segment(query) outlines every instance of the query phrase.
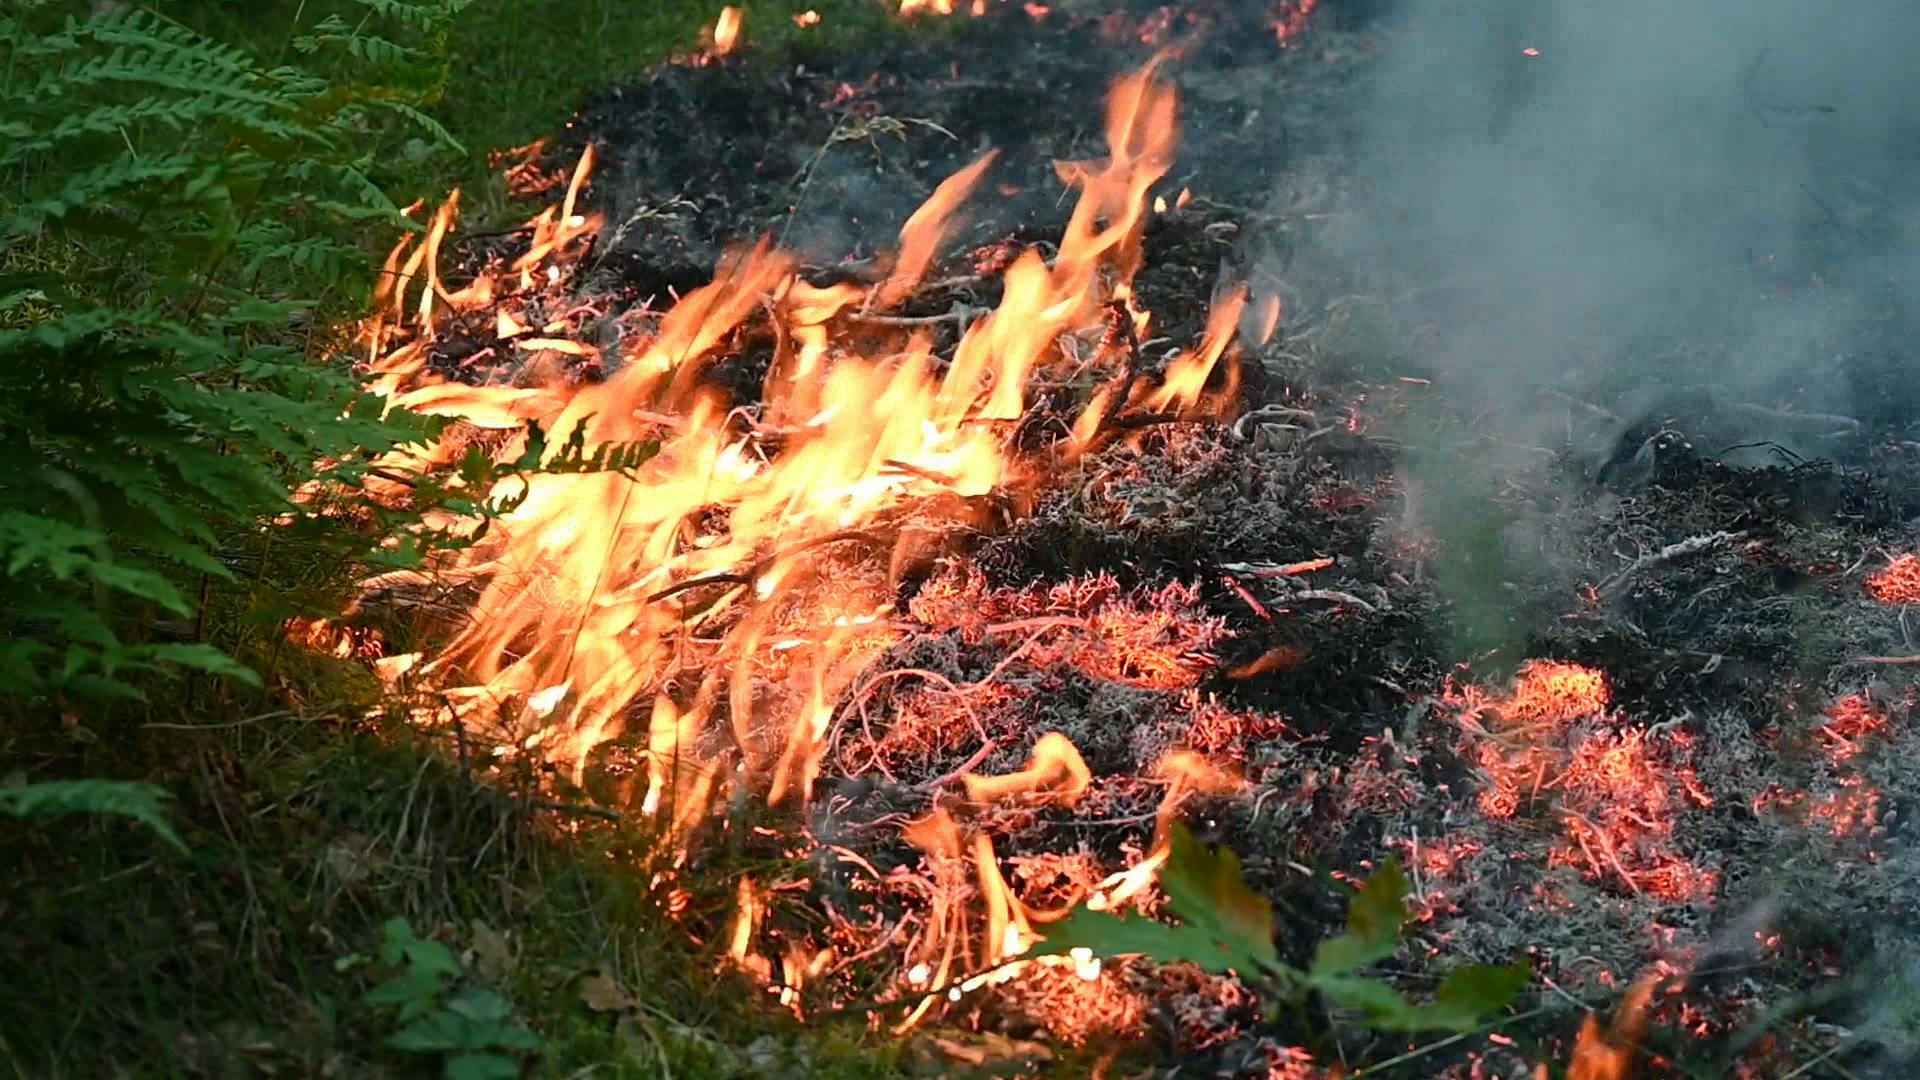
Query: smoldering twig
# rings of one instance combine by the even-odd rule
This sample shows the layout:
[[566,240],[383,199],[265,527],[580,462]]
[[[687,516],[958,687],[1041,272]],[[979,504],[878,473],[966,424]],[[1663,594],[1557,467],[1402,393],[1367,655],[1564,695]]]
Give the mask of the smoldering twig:
[[1230,573],[1248,575],[1259,578],[1288,578],[1334,567],[1337,561],[1331,556],[1323,556],[1286,564],[1256,564],[1233,562],[1220,564],[1221,569]]
[[1722,531],[1688,538],[1641,556],[1600,584],[1597,591],[1603,596],[1616,595],[1639,574],[1665,563],[1699,554],[1714,548],[1744,540],[1748,534],[1745,530],[1733,532]]

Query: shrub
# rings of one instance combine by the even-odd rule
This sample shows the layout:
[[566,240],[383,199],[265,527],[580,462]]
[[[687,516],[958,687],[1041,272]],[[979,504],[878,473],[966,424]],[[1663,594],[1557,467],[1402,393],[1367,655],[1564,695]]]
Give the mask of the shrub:
[[425,112],[444,79],[446,29],[467,0],[357,0],[285,40],[299,64],[268,62],[150,10],[97,5],[83,18],[54,0],[14,0],[0,24],[0,429],[0,701],[38,708],[142,697],[148,676],[189,669],[253,681],[257,676],[210,640],[208,606],[250,556],[253,581],[263,577],[270,519],[289,508],[289,485],[318,458],[341,463],[335,475],[351,485],[354,462],[409,435],[360,394],[346,372],[313,363],[329,320],[365,294],[374,263],[356,239],[394,224],[417,229],[376,183],[379,168],[459,148]]

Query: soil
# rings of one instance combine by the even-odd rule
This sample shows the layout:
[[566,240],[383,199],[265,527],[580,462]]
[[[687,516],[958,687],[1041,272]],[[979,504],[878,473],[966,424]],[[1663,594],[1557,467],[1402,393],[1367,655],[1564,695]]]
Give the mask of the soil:
[[[1173,43],[1185,134],[1179,164],[1155,192],[1178,206],[1152,219],[1137,296],[1156,317],[1148,355],[1198,339],[1220,277],[1266,281],[1286,302],[1279,334],[1245,355],[1239,418],[1121,431],[963,549],[903,577],[898,604],[925,628],[874,661],[864,726],[844,703],[810,829],[871,862],[881,885],[827,858],[799,908],[873,911],[875,927],[917,902],[893,871],[921,866],[920,853],[883,825],[926,810],[921,786],[965,769],[1014,772],[1044,731],[1068,734],[1098,779],[1083,802],[995,818],[995,847],[1027,903],[1043,908],[1090,865],[1122,866],[1149,846],[1164,753],[1195,748],[1241,772],[1245,788],[1182,808],[1197,833],[1240,852],[1249,882],[1274,902],[1282,953],[1298,963],[1344,919],[1335,879],[1358,880],[1390,854],[1411,869],[1416,914],[1391,976],[1416,994],[1451,964],[1531,959],[1530,1018],[1367,1075],[1532,1077],[1535,1061],[1566,1062],[1582,1002],[1604,1008],[1648,971],[1677,976],[1657,998],[1647,1075],[1781,1075],[1840,1046],[1803,1076],[1904,1076],[1897,982],[1920,970],[1920,865],[1910,823],[1920,799],[1916,664],[1874,662],[1917,653],[1904,608],[1871,596],[1866,582],[1916,545],[1920,413],[1895,393],[1858,417],[1801,417],[1716,393],[1709,346],[1680,340],[1645,345],[1674,355],[1663,386],[1541,386],[1542,423],[1513,437],[1487,427],[1421,356],[1421,329],[1320,241],[1330,217],[1377,212],[1352,161],[1354,105],[1381,44],[1369,19],[1328,16],[1283,46],[1252,7],[1129,5],[1100,17],[1060,4],[1038,19],[1011,6],[848,54],[798,53],[672,65],[583,109],[567,136],[601,155],[589,203],[609,216],[581,293],[656,305],[706,281],[725,247],[769,233],[800,253],[814,283],[859,279],[935,184],[991,146],[1003,153],[944,260],[898,315],[933,315],[998,299],[992,269],[1022,244],[1048,244],[1068,210],[1053,162],[1102,157],[1101,101],[1111,79]],[[1233,981],[1133,961],[1117,967],[1121,998],[1098,998],[1044,973],[970,996],[938,1025],[1059,1047],[1144,1031],[1146,1058],[1189,1075],[1306,1076],[1304,1045],[1318,1062],[1381,1063],[1422,1042],[1266,1015]],[[1568,768],[1596,746],[1639,755],[1615,791],[1519,791],[1517,809],[1488,811],[1529,660],[1578,664],[1604,675],[1606,701],[1549,723],[1534,750]],[[1161,619],[1177,670],[1144,670],[1100,647],[982,631],[980,620],[1097,616]],[[1872,387],[1912,361],[1890,328],[1880,349],[1803,366],[1798,377]],[[943,692],[923,678],[875,678],[911,667],[963,686],[993,750],[934,729]],[[748,339],[715,377],[750,404],[768,351]],[[1577,798],[1632,847],[1597,852],[1567,825]],[[1464,455],[1499,463],[1472,483],[1447,467]],[[1749,446],[1758,416],[1798,446]],[[887,984],[881,961],[843,991]],[[1879,971],[1873,994],[1842,977]],[[1849,706],[1876,719],[1839,728]]]

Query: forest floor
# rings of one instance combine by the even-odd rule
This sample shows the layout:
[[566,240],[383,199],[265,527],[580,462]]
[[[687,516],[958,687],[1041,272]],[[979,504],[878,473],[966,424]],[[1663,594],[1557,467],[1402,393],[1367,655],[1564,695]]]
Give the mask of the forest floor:
[[[24,750],[172,780],[188,856],[116,827],[66,824],[27,836],[8,857],[38,884],[0,895],[1,934],[25,940],[27,1008],[0,1021],[0,1053],[72,1074],[363,1075],[387,1067],[385,1013],[365,1003],[382,925],[397,916],[444,944],[541,1039],[547,1075],[953,1075],[966,1060],[1075,1076],[1102,1060],[1119,1072],[1308,1077],[1338,1061],[1379,1076],[1524,1076],[1567,1061],[1580,1021],[1661,976],[1638,1066],[1660,1076],[1898,1076],[1916,1030],[1920,869],[1908,819],[1920,801],[1920,690],[1903,608],[1920,599],[1913,527],[1918,416],[1894,406],[1864,417],[1801,416],[1718,392],[1708,345],[1673,341],[1665,396],[1587,381],[1540,387],[1545,422],[1521,436],[1485,427],[1418,346],[1429,312],[1372,288],[1322,242],[1329,217],[1366,210],[1348,108],[1379,49],[1366,27],[1320,26],[1286,48],[1198,16],[1156,24],[1151,10],[1081,18],[1074,3],[896,33],[848,17],[842,39],[770,38],[722,62],[657,66],[669,39],[690,53],[712,13],[668,4],[629,31],[615,6],[497,3],[469,17],[471,70],[447,91],[450,126],[471,147],[517,145],[556,129],[554,164],[591,144],[600,160],[588,204],[614,222],[572,290],[586,303],[685,294],[734,242],[776,233],[816,285],[853,277],[942,179],[995,146],[994,194],[947,243],[953,254],[899,310],[950,349],[949,312],[995,307],[1006,254],[1056,239],[1065,213],[1054,161],[1100,158],[1106,88],[1173,36],[1195,41],[1175,66],[1185,140],[1145,239],[1135,297],[1171,343],[1199,340],[1223,275],[1254,281],[1284,300],[1277,334],[1245,355],[1239,417],[1120,431],[951,561],[905,576],[898,600],[916,628],[877,657],[865,682],[882,723],[827,750],[811,835],[853,849],[875,880],[904,881],[922,854],[887,827],[958,772],[1014,773],[1046,731],[1070,737],[1094,778],[1084,800],[979,822],[1037,907],[1091,866],[1118,867],[1150,845],[1169,752],[1201,751],[1242,778],[1185,808],[1205,838],[1241,853],[1249,883],[1276,906],[1282,954],[1300,964],[1346,915],[1332,881],[1361,878],[1390,854],[1410,870],[1415,920],[1389,974],[1415,993],[1453,964],[1530,959],[1536,978],[1512,1023],[1439,1045],[1267,1012],[1228,981],[1123,962],[1093,991],[1043,973],[999,987],[896,1041],[844,1007],[905,974],[907,952],[884,949],[912,907],[849,868],[746,836],[702,849],[670,914],[648,901],[651,833],[631,815],[637,745],[614,745],[578,792],[533,766],[475,767],[465,742],[370,715],[382,688],[360,664],[300,655],[265,699],[188,702],[122,746],[73,725]],[[879,957],[808,984],[809,1025],[713,960],[744,877],[790,879],[759,933],[799,943],[823,925]],[[750,404],[776,352],[774,335],[743,332],[714,378]],[[991,620],[1155,627],[1153,642],[997,637]],[[1802,427],[1822,457],[1730,458],[1758,424]],[[478,237],[453,251],[454,274],[512,255],[512,239]],[[949,737],[936,684],[971,689],[971,728]],[[1499,462],[1469,510],[1455,462]],[[473,354],[455,339],[434,361],[478,383]],[[834,922],[858,894],[883,914],[871,925]],[[1811,357],[1798,378],[1863,378]],[[799,13],[750,5],[750,28]]]

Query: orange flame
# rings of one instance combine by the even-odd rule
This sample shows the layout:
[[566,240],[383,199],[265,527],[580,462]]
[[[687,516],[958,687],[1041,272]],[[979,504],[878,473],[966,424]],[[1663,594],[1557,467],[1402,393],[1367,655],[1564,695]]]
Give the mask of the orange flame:
[[1020,771],[1002,776],[990,777],[969,773],[962,777],[970,802],[991,803],[1029,794],[1064,805],[1073,806],[1091,785],[1093,775],[1073,742],[1060,732],[1048,732],[1037,741],[1026,766]]
[[743,12],[737,7],[730,5],[723,7],[712,30],[713,54],[717,56],[725,56],[734,51],[740,41],[743,22]]
[[1567,1080],[1625,1080],[1633,1074],[1635,1055],[1645,1030],[1649,1006],[1657,978],[1643,975],[1628,992],[1611,1023],[1603,1033],[1597,1014],[1589,1013],[1584,1020],[1568,1067]]
[[[530,221],[525,252],[456,289],[440,277],[440,255],[457,223],[458,193],[433,213],[421,238],[395,244],[361,335],[370,383],[393,407],[462,417],[463,424],[432,445],[405,447],[377,463],[387,475],[451,470],[483,431],[496,461],[515,461],[528,447],[527,421],[551,435],[539,460],[552,464],[567,446],[649,448],[651,456],[623,471],[545,471],[504,477],[470,496],[513,508],[482,533],[476,520],[436,513],[429,524],[472,539],[428,568],[370,578],[366,589],[465,589],[472,613],[443,646],[392,674],[437,691],[467,725],[577,769],[647,701],[645,810],[684,846],[726,781],[747,783],[776,803],[809,801],[841,697],[875,653],[899,638],[888,618],[907,516],[917,539],[981,520],[980,496],[1034,485],[1048,470],[1011,448],[1008,423],[1025,415],[1027,384],[1063,335],[1100,336],[1117,308],[1143,333],[1151,317],[1132,303],[1150,187],[1169,171],[1178,137],[1177,97],[1153,63],[1116,83],[1107,106],[1108,159],[1059,166],[1079,194],[1052,265],[1028,249],[1005,270],[1001,304],[966,327],[945,367],[916,336],[874,360],[841,339],[849,315],[904,300],[924,277],[957,211],[993,162],[990,153],[949,178],[905,224],[889,273],[873,285],[816,286],[799,279],[797,258],[765,241],[726,253],[710,280],[663,313],[627,322],[616,344],[591,344],[568,311],[582,307],[568,291],[580,256],[603,219],[583,210],[595,159],[590,148],[571,171],[562,200]],[[1090,604],[1068,619],[1084,632],[1054,652],[1137,685],[1189,687],[1211,662],[1201,651],[1218,628],[1181,622],[1175,596],[1148,605]],[[1150,409],[1211,414],[1247,294],[1231,289],[1214,308],[1204,340],[1135,398]],[[429,347],[451,314],[478,313],[495,332],[495,348],[520,351],[531,386],[453,382],[428,368]],[[1068,804],[1085,791],[1091,776],[1069,741],[1042,739],[1028,768],[1010,777],[965,777],[970,796],[989,802],[1022,790]],[[754,319],[771,320],[777,342],[755,419],[743,424],[705,372]],[[1094,404],[1075,426],[1080,435],[1099,430],[1107,405]],[[738,10],[724,10],[715,43],[737,39]],[[596,379],[569,377],[568,364],[599,364]],[[383,480],[382,497],[405,498],[402,484]]]

